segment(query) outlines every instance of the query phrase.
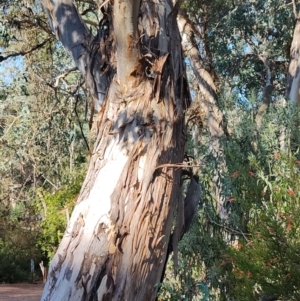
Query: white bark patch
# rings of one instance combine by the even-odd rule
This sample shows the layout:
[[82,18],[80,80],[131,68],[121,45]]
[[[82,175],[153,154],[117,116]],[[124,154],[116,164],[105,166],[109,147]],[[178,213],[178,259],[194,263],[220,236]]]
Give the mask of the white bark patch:
[[300,72],[297,72],[296,74],[297,76],[293,78],[293,79],[292,83],[289,97],[291,101],[292,102],[296,104],[296,103],[300,103],[299,87],[300,81]]
[[145,156],[141,156],[139,160],[138,176],[138,181],[140,182],[142,181],[145,169],[146,159],[147,161],[147,155],[143,155]]
[[100,285],[97,291],[97,294],[98,300],[103,300],[103,296],[106,292],[107,293],[106,285],[107,279],[107,275],[105,275],[102,280]]
[[[110,198],[114,190],[126,163],[128,159],[121,145],[116,145],[116,138],[111,141],[104,156],[105,164],[96,177],[95,182],[87,198],[76,205],[67,230],[58,251],[51,264],[50,273],[54,272],[57,278],[56,282],[61,284],[56,286],[58,290],[52,290],[51,282],[47,282],[43,294],[42,300],[72,300],[80,300],[84,294],[83,290],[90,291],[91,277],[95,274],[95,261],[88,268],[82,278],[78,280],[78,274],[84,270],[81,265],[87,255],[96,259],[106,256],[109,252],[109,244],[105,241],[100,241],[101,250],[97,249],[91,249],[91,245],[97,232],[98,227],[102,227],[107,232],[112,232],[112,227],[110,218],[111,202]],[[82,223],[78,233],[74,233],[74,226],[78,221],[78,217],[82,217]],[[77,288],[69,291],[64,288],[70,287],[70,283],[75,283]],[[68,252],[65,256],[65,260],[62,260],[64,252]],[[72,262],[68,267],[67,262]],[[73,260],[69,258],[73,256]],[[52,299],[48,299],[50,295]]]

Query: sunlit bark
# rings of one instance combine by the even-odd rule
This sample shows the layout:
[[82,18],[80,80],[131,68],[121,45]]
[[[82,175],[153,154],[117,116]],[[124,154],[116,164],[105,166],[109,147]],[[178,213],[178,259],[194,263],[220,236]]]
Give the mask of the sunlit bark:
[[[142,1],[137,26],[135,22],[136,14],[134,5],[126,6],[126,15],[114,15],[113,24],[108,24],[117,32],[120,19],[130,16],[130,20],[124,21],[125,28],[120,29],[125,39],[132,35],[137,47],[130,49],[133,41],[122,41],[122,35],[116,33],[117,41],[117,72],[110,85],[108,94],[97,118],[97,138],[92,155],[88,173],[66,231],[49,270],[49,276],[41,300],[154,300],[156,296],[157,284],[160,280],[166,258],[168,244],[177,201],[181,191],[181,169],[177,167],[183,162],[186,139],[184,120],[184,112],[190,101],[187,85],[183,80],[184,72],[179,32],[176,23],[176,14],[170,1],[150,1]],[[130,68],[122,65],[126,63],[123,50],[118,53],[120,42],[129,52],[124,54],[130,56]],[[118,9],[111,8],[106,11],[116,13]],[[61,31],[68,31],[69,27],[59,27]],[[128,5],[130,1],[126,1],[121,5]],[[133,29],[126,22],[132,22]],[[62,2],[57,1],[58,9]],[[69,10],[61,10],[67,14]],[[121,4],[116,0],[115,5]],[[100,64],[94,66],[100,68]],[[138,33],[139,39],[135,38]]]
[[299,96],[300,90],[300,35],[300,12],[296,12],[296,6],[294,6],[294,11],[295,15],[296,19],[296,23],[294,31],[293,38],[290,51],[290,61],[288,73],[287,78],[287,84],[286,95],[290,100],[292,103],[296,103],[300,104],[300,94]]
[[114,4],[114,10],[113,10],[115,18],[114,21],[114,27],[118,29],[115,31],[117,47],[117,61],[118,79],[122,84],[126,84],[126,77],[130,75],[134,71],[137,66],[139,56],[138,41],[139,38],[138,33],[138,17],[140,4],[140,0],[116,0]]

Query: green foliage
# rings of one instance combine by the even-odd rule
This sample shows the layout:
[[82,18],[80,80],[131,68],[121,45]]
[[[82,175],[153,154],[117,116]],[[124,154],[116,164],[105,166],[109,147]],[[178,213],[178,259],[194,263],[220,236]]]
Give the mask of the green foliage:
[[[158,300],[161,301],[193,300],[197,300],[206,301],[210,300],[210,289],[206,283],[206,281],[199,280],[202,271],[199,268],[196,262],[199,262],[199,257],[197,257],[196,249],[189,253],[184,251],[184,248],[187,246],[185,241],[181,243],[182,249],[181,248],[182,254],[180,258],[178,269],[176,277],[174,277],[173,272],[174,267],[171,260],[169,263],[168,269],[163,283],[161,284],[158,296]],[[193,240],[187,237],[189,244]],[[193,258],[196,256],[197,258]]]
[[19,227],[6,231],[0,238],[0,282],[8,282],[10,283],[31,280],[30,259],[35,259],[37,263],[39,261],[42,255],[39,249],[35,249],[35,244],[37,232],[29,228]]
[[49,260],[52,258],[66,228],[67,224],[68,218],[72,211],[76,201],[76,199],[81,187],[83,179],[83,171],[78,174],[71,175],[69,180],[57,191],[50,193],[42,189],[38,190],[38,196],[34,202],[36,205],[36,213],[42,215],[42,220],[39,226],[40,230],[37,239],[37,247],[47,256]]
[[11,283],[14,282],[18,282],[28,280],[30,271],[29,262],[30,264],[30,258],[26,252],[20,252],[20,250],[15,250],[13,246],[8,243],[6,243],[0,239],[0,282],[7,282]]
[[261,100],[263,87],[265,86],[266,70],[263,59],[267,58],[274,86],[273,97],[281,97],[285,88],[285,75],[288,68],[290,47],[294,26],[294,18],[291,5],[281,0],[259,0],[255,1],[245,0],[228,1],[224,0],[213,1],[185,0],[183,7],[187,10],[189,15],[202,33],[199,42],[199,49],[208,71],[216,78],[220,88],[230,90],[230,94],[237,93],[244,97],[239,99],[245,106],[245,100],[254,92],[258,99]]
[[[299,182],[299,148],[300,142],[299,109],[293,106],[284,106],[285,76],[289,60],[290,45],[294,27],[292,7],[287,2],[277,1],[230,1],[185,1],[184,7],[200,31],[199,46],[201,56],[208,71],[219,85],[218,106],[224,114],[224,120],[229,132],[222,143],[226,158],[226,170],[221,170],[208,147],[210,138],[204,125],[201,141],[189,141],[189,152],[194,154],[203,165],[200,171],[200,177],[202,185],[201,206],[193,228],[184,238],[180,245],[181,256],[180,273],[187,274],[189,279],[182,282],[180,277],[176,280],[170,275],[165,281],[164,286],[167,293],[176,295],[179,301],[182,295],[186,295],[186,287],[194,288],[196,283],[204,283],[209,288],[211,300],[230,300],[235,301],[246,300],[266,300],[271,297],[276,297],[280,300],[299,300],[299,241],[299,210],[298,205],[300,197],[297,186]],[[267,84],[267,65],[271,74],[273,87],[272,98],[273,103],[267,110],[259,127],[256,121],[257,111],[261,104],[263,87]],[[225,220],[219,219],[217,201],[213,197],[213,181],[216,169],[220,171],[218,181],[222,182],[222,195],[226,200],[224,204],[229,217]],[[187,300],[197,300],[198,291],[194,289]]]
[[9,42],[10,39],[9,34],[9,29],[7,25],[2,22],[0,22],[0,38],[1,36],[0,42],[1,40],[0,45],[0,47],[5,46],[7,46]]
[[[62,234],[66,224],[66,214],[58,213],[67,205],[71,214],[74,199],[79,190],[86,169],[85,162],[88,151],[83,135],[88,136],[89,126],[85,116],[87,114],[86,91],[80,84],[80,76],[78,71],[65,72],[74,65],[60,43],[54,42],[54,36],[46,29],[47,23],[40,1],[29,1],[3,1],[4,8],[0,13],[1,64],[0,71],[0,234],[3,252],[0,253],[1,271],[1,279],[15,275],[9,281],[25,280],[29,266],[28,260],[32,258],[37,262],[42,258],[50,257],[60,238],[59,230]],[[63,78],[57,79],[62,73],[67,73]],[[43,47],[34,47],[44,42]],[[24,52],[28,54],[15,56]],[[22,275],[17,277],[14,273]],[[4,59],[12,55],[10,59]]]
[[[204,293],[196,285],[202,283],[208,287],[210,300],[236,300],[251,301],[274,297],[280,300],[299,300],[300,288],[298,281],[300,274],[299,270],[300,256],[299,250],[300,244],[300,193],[299,189],[300,169],[299,144],[294,143],[299,129],[298,121],[300,109],[294,106],[287,107],[283,111],[282,105],[276,103],[270,107],[259,130],[256,125],[253,111],[242,106],[227,110],[227,117],[234,126],[230,138],[223,142],[228,166],[227,174],[222,177],[223,193],[226,198],[225,206],[229,214],[227,220],[220,220],[217,211],[217,205],[211,194],[211,181],[215,164],[209,155],[205,165],[201,170],[202,190],[201,205],[198,216],[190,232],[186,234],[180,244],[181,257],[179,276],[175,281],[171,269],[163,287],[166,298],[161,300],[174,300],[183,295],[188,296],[188,300],[199,300],[199,294]],[[285,135],[285,144],[280,150],[278,139],[283,134],[283,127]],[[200,152],[205,151],[205,146],[200,145]]]
[[300,221],[299,217],[300,211],[300,194],[299,187],[300,175],[299,171],[300,165],[300,161],[294,156],[282,151],[271,154],[265,163],[269,166],[269,170],[267,174],[253,156],[250,161],[256,169],[255,179],[265,187],[261,190],[260,206],[254,203],[248,211],[250,214],[248,223],[247,224],[248,230],[244,237],[240,239],[239,248],[230,250],[229,255],[234,263],[231,271],[227,274],[230,285],[230,295],[237,300],[257,300],[259,295],[274,296],[279,299],[286,300],[298,300],[300,295],[300,289],[298,281],[300,274],[299,270],[300,256],[299,250],[300,244]]

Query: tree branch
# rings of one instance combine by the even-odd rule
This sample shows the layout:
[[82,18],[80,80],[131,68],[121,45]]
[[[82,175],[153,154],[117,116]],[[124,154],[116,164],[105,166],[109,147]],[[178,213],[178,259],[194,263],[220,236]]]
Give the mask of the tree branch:
[[72,0],[44,0],[43,5],[47,13],[51,29],[66,49],[71,55],[76,65],[86,82],[94,101],[95,110],[99,111],[103,104],[110,81],[111,74],[113,71],[106,59],[104,61],[105,54],[100,52],[104,50],[103,48],[99,50],[102,40],[108,36],[99,35],[95,38],[87,27],[74,5]]
[[65,71],[65,72],[59,75],[55,78],[55,82],[53,86],[54,88],[58,87],[60,79],[63,79],[64,78],[70,73],[77,70],[77,68],[72,68]]
[[42,47],[48,42],[52,39],[50,38],[47,39],[41,43],[36,45],[29,50],[25,51],[21,51],[16,53],[10,54],[4,57],[5,56],[0,56],[0,62],[1,62],[8,59],[12,57],[23,56],[28,54]]
[[293,11],[295,20],[299,19],[298,18],[298,14],[297,9],[296,0],[291,1],[293,2]]
[[115,0],[113,11],[115,16],[119,16],[114,19],[114,27],[119,29],[115,32],[117,45],[117,73],[119,81],[125,83],[127,77],[133,72],[136,67],[137,62],[139,53],[138,46],[138,33],[137,29],[138,25],[138,17],[140,5],[140,0]]

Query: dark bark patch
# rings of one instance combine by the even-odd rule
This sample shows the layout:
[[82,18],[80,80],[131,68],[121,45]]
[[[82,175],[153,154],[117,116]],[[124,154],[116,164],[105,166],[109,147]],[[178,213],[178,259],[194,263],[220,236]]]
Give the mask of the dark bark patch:
[[64,276],[67,280],[70,280],[73,272],[73,269],[71,268],[73,264],[74,256],[72,252],[70,255],[69,263],[68,261],[68,266],[66,268]]
[[106,274],[107,263],[109,259],[108,257],[104,262],[101,269],[99,270],[98,274],[92,276],[97,277],[93,280],[92,278],[92,283],[90,291],[90,296],[88,299],[88,301],[98,301],[97,294],[97,292],[101,283],[103,279]]
[[129,34],[129,36],[128,34],[126,38],[127,40],[127,46],[128,46],[126,50],[126,57],[129,58],[131,57],[133,49],[135,48],[135,44],[133,36]]

